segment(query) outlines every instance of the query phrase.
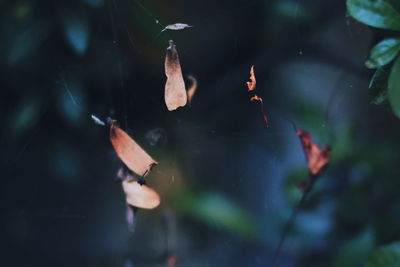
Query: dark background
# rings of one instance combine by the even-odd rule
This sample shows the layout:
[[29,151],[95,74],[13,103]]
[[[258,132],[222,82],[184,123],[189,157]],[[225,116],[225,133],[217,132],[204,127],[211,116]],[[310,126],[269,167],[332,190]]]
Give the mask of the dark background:
[[[370,73],[364,66],[373,36],[368,28],[346,16],[345,1],[287,0],[199,1],[109,0],[0,1],[0,24],[1,152],[2,264],[8,266],[165,266],[166,257],[175,255],[181,266],[265,266],[270,263],[285,223],[301,195],[295,186],[307,177],[306,161],[291,122],[310,132],[319,145],[331,144],[333,149],[330,167],[318,182],[285,243],[278,266],[355,266],[363,262],[371,249],[400,238],[399,158],[399,123],[387,105],[375,106],[368,103],[367,90]],[[91,113],[103,119],[110,115],[159,162],[148,177],[148,183],[161,194],[162,205],[153,211],[139,211],[135,233],[129,232],[126,224],[124,194],[115,176],[120,164],[109,142],[108,129],[92,123]],[[164,57],[169,38],[176,42],[184,76],[191,74],[198,79],[199,87],[191,105],[169,113],[164,102]],[[257,94],[263,98],[270,124],[268,130],[264,128],[257,103],[251,103],[245,82],[254,63],[257,80]],[[187,23],[195,27],[178,31],[160,32],[165,26],[177,22]]]

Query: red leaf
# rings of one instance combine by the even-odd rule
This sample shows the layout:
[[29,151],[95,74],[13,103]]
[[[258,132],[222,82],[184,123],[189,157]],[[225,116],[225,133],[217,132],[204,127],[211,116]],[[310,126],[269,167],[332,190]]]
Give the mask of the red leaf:
[[309,133],[303,130],[297,130],[297,134],[300,138],[301,143],[308,163],[308,168],[311,174],[316,176],[322,172],[322,171],[328,164],[330,159],[331,149],[330,145],[328,145],[323,149],[317,145],[313,143],[311,137]]
[[265,127],[268,128],[268,119],[264,111],[263,100],[262,98],[256,95],[255,95],[249,99],[251,100],[249,101],[253,102],[258,101],[260,104],[260,110],[263,120]]

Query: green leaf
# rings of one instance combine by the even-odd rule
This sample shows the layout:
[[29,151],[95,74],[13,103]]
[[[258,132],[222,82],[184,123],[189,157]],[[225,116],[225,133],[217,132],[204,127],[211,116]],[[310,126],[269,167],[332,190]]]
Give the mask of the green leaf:
[[369,256],[367,261],[365,265],[365,267],[400,267],[400,242],[396,242],[389,245],[383,246],[373,251]]
[[333,265],[335,267],[347,267],[360,266],[360,263],[363,263],[370,252],[374,245],[374,234],[371,229],[367,229],[364,231],[346,244],[339,248],[336,258]]
[[368,93],[369,101],[373,104],[377,104],[375,105],[382,104],[387,99],[388,83],[389,75],[391,70],[390,65],[385,65],[385,66],[378,68],[370,81]]
[[365,63],[368,68],[375,68],[383,66],[391,62],[396,56],[400,50],[400,39],[398,38],[387,38],[389,39],[385,39],[376,45],[371,49],[370,56],[369,60]]
[[388,98],[391,105],[392,109],[396,116],[400,117],[400,57],[398,57],[395,62],[391,70],[388,85]]
[[213,192],[209,192],[198,194],[188,191],[184,191],[177,195],[175,201],[176,209],[182,213],[189,216],[198,221],[206,224],[212,227],[230,232],[243,238],[253,238],[257,227],[255,222],[248,212],[232,201],[219,193]]
[[357,20],[365,24],[373,27],[391,30],[400,30],[400,14],[394,9],[392,5],[385,1],[381,0],[347,0],[347,8],[350,15]]

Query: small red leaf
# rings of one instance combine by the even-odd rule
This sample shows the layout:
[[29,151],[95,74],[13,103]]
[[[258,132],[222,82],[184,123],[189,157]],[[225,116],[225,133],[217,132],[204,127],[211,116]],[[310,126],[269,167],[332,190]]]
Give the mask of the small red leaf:
[[250,100],[252,102],[258,101],[260,104],[260,110],[263,120],[265,127],[268,128],[268,119],[264,111],[263,100],[262,98],[256,95],[255,95],[251,97]]
[[311,137],[309,133],[303,130],[298,130],[297,133],[300,139],[308,164],[308,168],[311,174],[316,176],[322,172],[322,171],[328,164],[330,159],[331,149],[330,145],[328,145],[323,149],[317,145],[313,143]]

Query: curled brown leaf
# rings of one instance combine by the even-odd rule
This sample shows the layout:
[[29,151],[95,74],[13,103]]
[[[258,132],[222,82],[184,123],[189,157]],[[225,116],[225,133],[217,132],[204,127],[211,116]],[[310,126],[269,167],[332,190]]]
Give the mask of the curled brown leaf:
[[250,71],[250,80],[251,80],[250,82],[246,82],[248,87],[248,91],[252,91],[256,89],[256,79],[254,71],[254,65],[252,65]]
[[123,163],[134,173],[140,176],[145,176],[150,170],[157,162],[141,148],[141,146],[132,139],[126,132],[121,129],[116,125],[115,121],[113,121],[110,128],[110,139],[116,153]]
[[169,111],[173,111],[179,107],[185,106],[187,102],[187,95],[186,90],[181,68],[178,54],[174,43],[171,39],[169,42],[169,46],[167,49],[165,63],[165,71],[167,78],[165,89],[165,100],[167,107]]
[[187,91],[187,100],[189,104],[190,104],[197,90],[198,85],[198,81],[197,80],[194,76],[190,75],[189,74],[188,78],[191,82],[191,86],[190,87]]

